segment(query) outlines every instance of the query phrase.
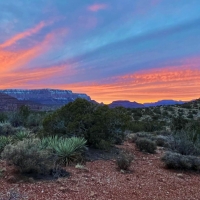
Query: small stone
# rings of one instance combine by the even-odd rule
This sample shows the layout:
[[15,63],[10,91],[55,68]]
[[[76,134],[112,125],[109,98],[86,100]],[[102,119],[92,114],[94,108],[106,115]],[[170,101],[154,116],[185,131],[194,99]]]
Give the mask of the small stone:
[[68,189],[64,187],[60,187],[59,190],[64,193],[67,192]]
[[179,173],[178,175],[177,173],[177,177],[182,178],[184,178],[183,174]]
[[90,196],[93,197],[97,194],[96,193],[92,191],[91,190]]
[[62,178],[58,178],[56,181],[56,183],[62,184],[63,183],[63,179]]

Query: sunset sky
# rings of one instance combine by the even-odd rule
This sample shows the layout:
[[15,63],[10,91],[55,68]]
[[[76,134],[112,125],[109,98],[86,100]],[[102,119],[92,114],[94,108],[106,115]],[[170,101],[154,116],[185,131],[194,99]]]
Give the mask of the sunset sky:
[[16,88],[25,89],[36,89],[43,88],[64,89],[79,93],[86,93],[93,99],[99,102],[109,103],[115,100],[127,100],[141,102],[151,102],[163,99],[188,100],[200,98],[200,0],[0,0],[0,89]]

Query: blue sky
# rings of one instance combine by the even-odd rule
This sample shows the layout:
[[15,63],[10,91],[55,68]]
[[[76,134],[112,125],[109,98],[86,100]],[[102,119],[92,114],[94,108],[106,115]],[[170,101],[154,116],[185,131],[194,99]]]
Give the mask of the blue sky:
[[[1,88],[56,88],[67,89],[77,92],[86,93],[99,102],[109,102],[120,99],[127,99],[133,101],[146,102],[164,99],[178,99],[186,100],[200,97],[200,63],[200,1],[196,0],[111,0],[107,1],[85,0],[20,0],[16,1],[10,0],[0,0],[0,82]],[[185,91],[191,91],[186,96]]]

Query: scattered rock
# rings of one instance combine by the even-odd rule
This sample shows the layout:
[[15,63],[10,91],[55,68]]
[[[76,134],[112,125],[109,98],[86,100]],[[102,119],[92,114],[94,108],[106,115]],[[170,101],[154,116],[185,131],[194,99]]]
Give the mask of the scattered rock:
[[97,193],[96,193],[92,191],[91,190],[90,197],[93,197],[97,195]]
[[60,191],[64,193],[68,191],[68,188],[62,187],[60,187],[59,190]]
[[176,175],[178,176],[177,177],[184,179],[184,175],[180,173]]

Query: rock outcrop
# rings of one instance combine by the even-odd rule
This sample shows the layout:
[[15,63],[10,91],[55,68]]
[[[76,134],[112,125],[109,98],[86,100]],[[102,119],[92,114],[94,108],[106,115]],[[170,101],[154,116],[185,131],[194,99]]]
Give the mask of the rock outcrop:
[[50,106],[61,106],[73,101],[78,98],[81,98],[91,101],[91,99],[88,95],[84,94],[74,93],[72,91],[68,90],[47,89],[36,89],[32,90],[14,89],[7,89],[5,90],[0,90],[0,92],[1,92],[17,99],[21,101],[31,101],[31,102],[43,105]]
[[30,109],[35,110],[40,110],[42,108],[41,105],[31,102],[27,101],[21,101],[15,98],[4,93],[0,92],[0,111],[13,111],[19,109],[21,106],[26,105],[30,107]]

